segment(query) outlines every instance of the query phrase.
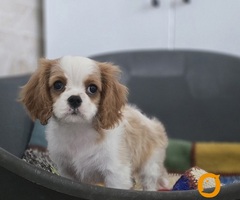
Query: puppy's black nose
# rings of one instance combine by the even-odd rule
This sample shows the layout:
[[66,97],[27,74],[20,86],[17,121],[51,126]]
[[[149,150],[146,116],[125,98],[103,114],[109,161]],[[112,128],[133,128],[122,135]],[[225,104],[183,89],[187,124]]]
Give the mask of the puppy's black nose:
[[79,107],[81,105],[82,101],[83,100],[79,97],[81,96],[77,96],[73,95],[74,96],[70,96],[68,99],[68,102],[70,106],[70,107],[74,109]]

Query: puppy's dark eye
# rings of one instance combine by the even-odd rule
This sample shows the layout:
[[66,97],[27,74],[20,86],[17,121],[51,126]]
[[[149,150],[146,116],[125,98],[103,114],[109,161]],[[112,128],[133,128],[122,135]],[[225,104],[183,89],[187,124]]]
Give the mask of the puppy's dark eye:
[[87,91],[89,94],[95,94],[96,93],[98,89],[96,85],[92,84],[88,86]]
[[61,81],[58,81],[54,82],[53,86],[54,90],[59,91],[63,90],[65,86]]

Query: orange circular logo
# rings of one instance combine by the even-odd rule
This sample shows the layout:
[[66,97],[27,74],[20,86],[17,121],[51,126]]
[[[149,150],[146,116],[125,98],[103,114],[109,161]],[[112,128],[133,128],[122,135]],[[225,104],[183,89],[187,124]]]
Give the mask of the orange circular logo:
[[[221,175],[216,175],[212,173],[207,173],[203,175],[199,178],[198,183],[198,190],[200,194],[204,197],[208,198],[212,198],[216,196],[220,191],[221,186],[219,176]],[[214,191],[210,193],[204,192],[204,186],[203,188],[204,182],[206,180],[206,182],[210,180],[207,180],[205,179],[208,179],[209,178],[213,178],[215,181],[215,187]]]

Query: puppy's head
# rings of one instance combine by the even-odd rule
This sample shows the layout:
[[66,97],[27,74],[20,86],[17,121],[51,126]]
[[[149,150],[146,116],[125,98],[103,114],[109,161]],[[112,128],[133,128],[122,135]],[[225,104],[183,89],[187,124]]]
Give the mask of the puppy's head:
[[47,124],[49,118],[53,117],[62,122],[71,123],[91,123],[97,130],[102,129],[108,129],[114,127],[114,125],[118,123],[122,116],[121,111],[122,106],[126,103],[127,92],[127,88],[121,84],[120,84],[118,80],[120,72],[119,68],[109,63],[99,63],[87,58],[66,56],[55,60],[51,60],[41,59],[38,70],[31,76],[29,81],[22,89],[20,95],[20,101],[25,105],[33,120],[38,119],[40,120],[42,124]]

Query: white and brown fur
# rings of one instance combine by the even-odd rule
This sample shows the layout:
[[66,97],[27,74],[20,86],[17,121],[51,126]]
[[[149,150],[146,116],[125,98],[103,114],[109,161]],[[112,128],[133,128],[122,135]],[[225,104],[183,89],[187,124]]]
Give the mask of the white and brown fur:
[[[168,141],[163,125],[155,118],[149,119],[136,108],[127,104],[127,96],[128,92],[127,88],[118,81],[120,72],[119,68],[109,63],[100,63],[87,58],[81,57],[67,56],[54,60],[41,59],[39,68],[31,77],[29,81],[22,89],[20,95],[20,101],[24,104],[33,120],[39,119],[42,124],[47,124],[46,132],[48,143],[48,149],[52,160],[56,163],[61,175],[73,179],[88,183],[96,183],[103,182],[106,187],[125,189],[129,189],[133,187],[132,177],[138,177],[142,185],[144,190],[156,190],[167,187],[168,182],[166,170],[164,166],[165,153]],[[68,99],[72,95],[79,96],[81,100],[81,105],[74,110],[69,105]],[[60,92],[54,88],[55,81],[61,81],[65,86]],[[97,92],[93,94],[88,93],[88,87],[93,84],[97,86]]]

